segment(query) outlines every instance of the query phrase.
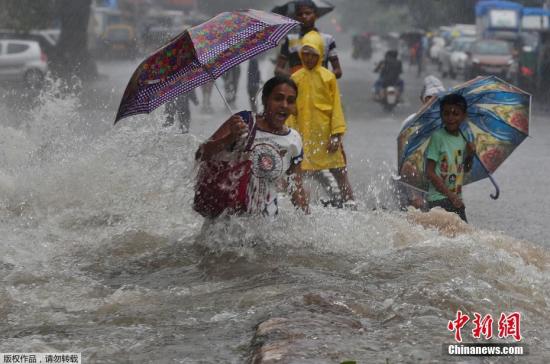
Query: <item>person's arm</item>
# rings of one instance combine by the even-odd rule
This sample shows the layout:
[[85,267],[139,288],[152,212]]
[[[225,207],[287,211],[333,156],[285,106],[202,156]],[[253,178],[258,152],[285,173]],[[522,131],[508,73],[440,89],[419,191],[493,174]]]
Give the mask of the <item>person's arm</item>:
[[341,103],[340,93],[338,83],[334,77],[330,82],[329,80],[330,93],[333,100],[331,120],[331,131],[330,138],[328,141],[328,149],[329,153],[333,153],[337,151],[341,145],[342,141],[342,135],[346,132],[347,128]]
[[443,180],[440,176],[436,174],[435,169],[436,164],[435,160],[427,159],[426,174],[428,179],[434,186],[438,191],[448,197],[452,203],[454,207],[459,208],[464,207],[463,201],[458,197],[458,195],[448,189]]
[[235,114],[230,117],[207,141],[200,145],[195,156],[196,159],[206,160],[210,159],[215,155],[225,150],[229,150],[232,145],[244,134],[248,131],[248,128],[244,121],[240,116]]
[[464,168],[465,172],[470,172],[472,168],[473,164],[473,159],[475,155],[476,151],[475,144],[472,142],[468,142],[466,146],[466,150],[464,162]]
[[283,55],[279,55],[276,62],[275,70],[274,72],[276,76],[285,76],[289,78],[290,74],[287,70],[286,66],[287,62],[287,58]]
[[304,213],[309,214],[309,205],[308,196],[306,191],[303,186],[302,173],[300,163],[292,164],[287,172],[293,180],[293,189],[291,197],[291,200],[294,206],[301,209]]
[[329,61],[332,67],[333,72],[335,75],[337,79],[341,78],[343,74],[339,60],[337,56],[335,56],[329,58]]

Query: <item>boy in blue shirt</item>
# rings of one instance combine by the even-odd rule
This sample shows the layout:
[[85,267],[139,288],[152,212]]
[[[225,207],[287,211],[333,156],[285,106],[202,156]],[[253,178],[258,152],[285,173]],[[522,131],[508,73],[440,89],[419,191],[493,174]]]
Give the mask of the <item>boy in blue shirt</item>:
[[429,208],[441,207],[447,211],[456,213],[467,223],[465,208],[462,198],[462,187],[465,173],[471,169],[475,146],[472,142],[467,142],[460,130],[460,124],[466,119],[467,111],[467,102],[460,94],[450,94],[443,97],[440,103],[441,116],[444,127],[433,133],[426,151],[426,173],[429,183],[427,200]]

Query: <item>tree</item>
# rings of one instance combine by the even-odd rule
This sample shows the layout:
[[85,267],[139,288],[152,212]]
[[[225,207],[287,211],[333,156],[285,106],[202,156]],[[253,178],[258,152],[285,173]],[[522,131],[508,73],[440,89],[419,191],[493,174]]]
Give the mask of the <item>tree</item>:
[[87,33],[90,14],[91,0],[57,0],[55,8],[60,22],[61,32],[57,48],[56,56],[52,60],[52,67],[56,74],[67,79],[74,75],[78,76],[81,80],[88,80],[97,76],[97,68],[87,48]]
[[53,24],[59,24],[61,31],[59,41],[54,50],[49,56],[51,69],[56,75],[68,79],[75,75],[84,80],[97,76],[96,66],[87,49],[87,32],[90,13],[91,0],[0,0],[0,20],[2,27],[16,32],[25,33],[35,30],[53,27]]

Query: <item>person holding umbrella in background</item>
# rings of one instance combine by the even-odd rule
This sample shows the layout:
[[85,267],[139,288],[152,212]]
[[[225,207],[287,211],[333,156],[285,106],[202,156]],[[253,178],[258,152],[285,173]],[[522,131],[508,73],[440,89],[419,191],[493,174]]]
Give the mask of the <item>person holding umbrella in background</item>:
[[192,101],[194,105],[198,105],[198,99],[195,90],[193,90],[188,93],[179,96],[174,100],[168,102],[165,107],[165,112],[166,118],[163,127],[169,127],[173,125],[175,121],[176,115],[178,120],[179,124],[180,131],[184,134],[189,132],[191,117],[190,101]]
[[275,70],[275,74],[280,75],[291,75],[302,67],[302,64],[299,53],[301,46],[302,38],[308,33],[314,31],[320,34],[323,40],[323,52],[322,65],[328,69],[329,62],[337,79],[342,78],[342,71],[336,49],[336,44],[334,38],[329,34],[319,32],[314,25],[318,16],[318,9],[316,4],[311,0],[298,0],[293,2],[295,7],[295,19],[301,23],[300,29],[299,33],[289,33],[284,42],[277,60]]

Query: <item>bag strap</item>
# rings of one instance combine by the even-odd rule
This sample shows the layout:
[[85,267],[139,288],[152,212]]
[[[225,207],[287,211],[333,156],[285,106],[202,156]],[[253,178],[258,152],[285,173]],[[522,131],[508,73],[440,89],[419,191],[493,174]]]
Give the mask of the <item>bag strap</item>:
[[250,151],[254,142],[257,128],[256,121],[256,119],[251,111],[244,111],[239,113],[239,114],[244,120],[248,127],[249,131],[246,144],[245,145],[245,151]]

